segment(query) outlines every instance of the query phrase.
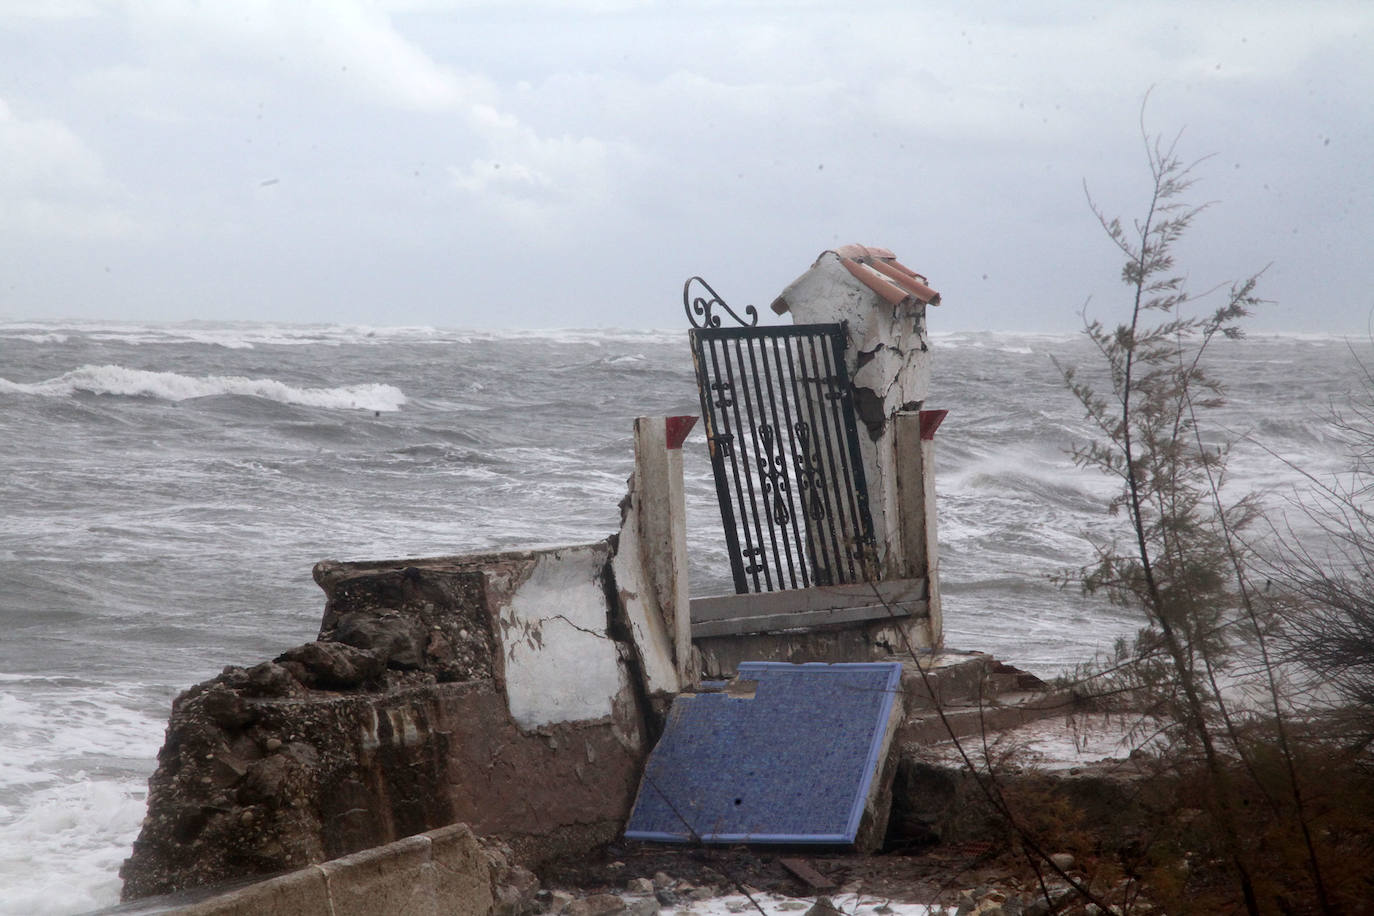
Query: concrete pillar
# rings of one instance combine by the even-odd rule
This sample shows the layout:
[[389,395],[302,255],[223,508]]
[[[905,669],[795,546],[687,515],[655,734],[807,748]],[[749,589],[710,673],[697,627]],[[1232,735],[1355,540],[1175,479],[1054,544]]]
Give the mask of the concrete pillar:
[[932,371],[926,327],[926,305],[938,305],[941,297],[926,285],[924,278],[904,266],[888,250],[848,244],[821,254],[811,268],[786,288],[771,306],[778,314],[790,313],[797,324],[844,322],[849,340],[846,359],[860,431],[860,443],[881,576],[892,578],[903,565],[899,540],[903,525],[895,477],[900,448],[892,421],[899,413],[918,410],[926,399]]
[[675,693],[695,682],[696,672],[692,663],[683,471],[681,445],[697,418],[689,417],[639,417],[634,423],[635,463],[623,516],[619,542],[613,566],[620,599],[628,617],[650,695]]
[[896,452],[898,515],[900,519],[900,567],[892,571],[905,578],[926,578],[928,583],[930,646],[942,646],[942,619],[939,582],[939,568],[934,456],[934,435],[947,413],[946,410],[899,411],[894,417]]

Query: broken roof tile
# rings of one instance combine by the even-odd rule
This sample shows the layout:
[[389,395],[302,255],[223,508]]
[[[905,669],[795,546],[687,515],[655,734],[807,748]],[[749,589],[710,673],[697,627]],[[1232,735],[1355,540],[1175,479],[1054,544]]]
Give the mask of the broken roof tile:
[[[925,277],[898,261],[894,253],[884,248],[854,244],[846,244],[821,254],[833,253],[850,273],[866,287],[891,305],[897,305],[911,298],[922,304],[939,305],[941,300],[940,294],[929,286]],[[785,301],[781,296],[773,305],[774,312],[781,314],[789,310]]]

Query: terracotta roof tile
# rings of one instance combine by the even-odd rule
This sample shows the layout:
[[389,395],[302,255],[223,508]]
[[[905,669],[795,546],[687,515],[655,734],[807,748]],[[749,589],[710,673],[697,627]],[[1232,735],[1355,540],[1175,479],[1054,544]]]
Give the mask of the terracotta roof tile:
[[848,270],[862,283],[891,304],[896,305],[909,296],[926,305],[940,305],[940,295],[926,284],[926,279],[898,260],[897,255],[886,249],[879,249],[858,244],[845,244],[834,251]]
[[[909,299],[930,305],[940,305],[941,295],[929,286],[927,278],[898,261],[894,253],[884,248],[854,244],[848,244],[823,252],[835,254],[848,272],[885,301],[894,306]],[[786,299],[779,297],[771,306],[778,315],[789,311]]]
[[895,305],[910,296],[925,304],[940,305],[940,294],[927,285],[926,277],[917,273],[897,260],[895,254],[887,249],[850,243],[833,250],[849,272],[886,301]]

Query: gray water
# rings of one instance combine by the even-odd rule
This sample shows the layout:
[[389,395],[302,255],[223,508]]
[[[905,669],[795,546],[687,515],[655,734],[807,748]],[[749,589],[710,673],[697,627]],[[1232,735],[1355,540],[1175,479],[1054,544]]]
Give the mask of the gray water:
[[[0,854],[0,914],[75,913],[118,900],[118,870],[143,816],[145,789],[173,695],[230,664],[252,664],[314,637],[324,601],[309,572],[318,559],[379,559],[594,541],[614,532],[631,460],[634,416],[699,413],[685,331],[468,332],[431,329],[243,324],[134,325],[0,322]],[[1048,574],[1091,560],[1090,534],[1109,536],[1120,523],[1103,513],[1111,482],[1073,467],[1065,450],[1088,433],[1049,356],[1090,365],[1092,353],[1078,337],[988,334],[935,334],[931,405],[952,411],[937,436],[937,485],[947,643],[987,651],[1041,674],[1054,674],[1106,648],[1138,625],[1128,613],[1053,586]],[[1216,372],[1231,383],[1231,403],[1213,422],[1244,437],[1231,464],[1238,485],[1263,489],[1276,508],[1304,481],[1297,468],[1328,477],[1347,466],[1344,446],[1325,423],[1329,406],[1347,402],[1360,380],[1350,346],[1338,338],[1265,337],[1225,344],[1216,350]],[[692,588],[697,595],[731,590],[703,440],[698,429],[685,450]],[[1367,341],[1356,352],[1373,364]]]

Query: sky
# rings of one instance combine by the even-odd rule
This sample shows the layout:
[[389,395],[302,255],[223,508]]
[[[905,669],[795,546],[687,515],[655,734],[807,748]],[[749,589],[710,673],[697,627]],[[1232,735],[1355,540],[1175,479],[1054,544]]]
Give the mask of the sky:
[[1129,224],[1149,204],[1150,180],[1142,132],[1177,141],[1181,157],[1198,162],[1189,201],[1207,206],[1178,250],[1178,267],[1198,293],[1264,270],[1254,330],[1368,334],[1374,312],[1374,3],[1296,2],[802,2],[787,0],[0,0],[0,319],[245,320],[451,327],[683,327],[682,281],[700,274],[733,306],[766,305],[825,249],[853,242],[890,248],[943,295],[930,329],[1064,332],[1080,326],[1083,312],[1114,323],[1127,303],[1118,257],[1088,202]]

